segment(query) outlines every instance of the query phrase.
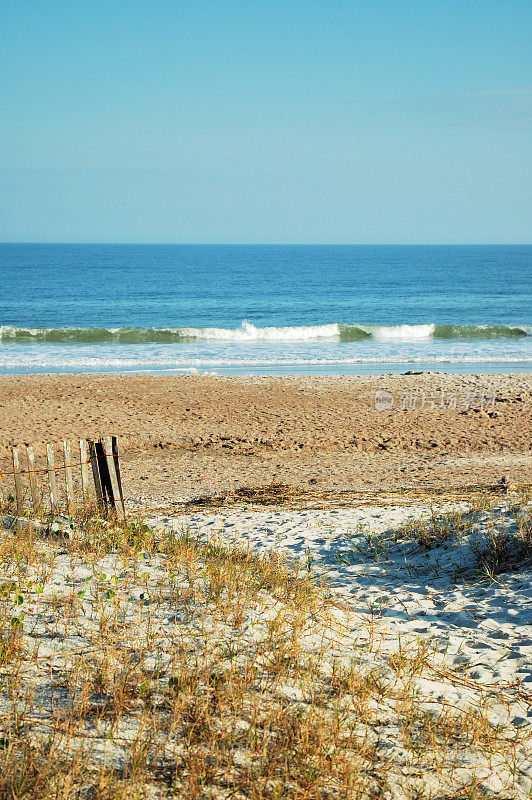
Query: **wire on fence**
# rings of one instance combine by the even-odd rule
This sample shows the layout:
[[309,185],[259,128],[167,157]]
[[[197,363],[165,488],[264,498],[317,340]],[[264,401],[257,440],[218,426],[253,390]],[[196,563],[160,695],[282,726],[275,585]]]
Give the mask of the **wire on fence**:
[[[32,472],[36,474],[45,474],[49,472],[48,468],[40,469],[36,468],[31,470],[27,468],[22,468],[15,472],[14,470],[8,471],[0,470],[0,478],[4,476],[29,474]],[[91,463],[91,459],[87,459],[83,461],[72,461],[69,466],[74,467],[85,465],[89,465]],[[64,470],[68,469],[68,465],[63,464],[61,465],[55,465],[55,470]]]

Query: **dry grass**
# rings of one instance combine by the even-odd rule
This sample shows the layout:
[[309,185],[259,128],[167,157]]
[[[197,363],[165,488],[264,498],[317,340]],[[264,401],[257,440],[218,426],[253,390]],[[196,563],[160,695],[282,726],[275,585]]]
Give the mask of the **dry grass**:
[[[487,485],[468,485],[451,489],[447,488],[429,490],[418,487],[401,487],[395,490],[328,490],[317,487],[313,488],[301,487],[279,483],[271,483],[260,486],[242,487],[223,494],[200,496],[188,501],[173,504],[171,511],[181,510],[188,513],[242,505],[250,505],[260,507],[282,507],[286,509],[340,507],[390,503],[395,504],[408,503],[418,500],[431,500],[473,503],[476,507],[487,506],[492,502],[507,494],[507,487],[501,484]],[[516,484],[511,488],[516,492],[523,494],[532,492],[531,484]]]
[[466,708],[428,700],[419,687],[420,681],[462,681],[440,664],[426,642],[397,643],[393,650],[382,651],[378,630],[369,622],[357,625],[310,576],[275,554],[261,555],[190,537],[186,530],[163,537],[139,521],[113,525],[86,513],[61,525],[28,520],[1,533],[0,552],[0,800],[55,798],[114,800],[121,798],[249,798],[256,800],[331,798],[482,798],[493,776],[500,797],[518,797],[521,758],[528,748],[524,732],[493,722],[489,703],[504,704],[505,699],[476,687]]

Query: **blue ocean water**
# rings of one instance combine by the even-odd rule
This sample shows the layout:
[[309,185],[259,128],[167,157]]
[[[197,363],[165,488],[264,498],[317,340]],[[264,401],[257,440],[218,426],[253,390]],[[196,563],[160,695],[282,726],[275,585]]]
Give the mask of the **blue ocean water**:
[[529,371],[532,364],[532,246],[240,246],[0,244],[0,373],[69,372],[268,374],[361,374],[420,369],[467,372]]

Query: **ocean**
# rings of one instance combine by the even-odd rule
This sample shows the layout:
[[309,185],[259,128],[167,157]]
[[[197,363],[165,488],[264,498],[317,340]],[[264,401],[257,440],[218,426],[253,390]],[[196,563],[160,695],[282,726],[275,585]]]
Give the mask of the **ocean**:
[[529,372],[532,365],[532,246],[261,246],[22,244],[0,244],[0,373],[143,373],[244,375],[361,374],[431,370],[480,373]]

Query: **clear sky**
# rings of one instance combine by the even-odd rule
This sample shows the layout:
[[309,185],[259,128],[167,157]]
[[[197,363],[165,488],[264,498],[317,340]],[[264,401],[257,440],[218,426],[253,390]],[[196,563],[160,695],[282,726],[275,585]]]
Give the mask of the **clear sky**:
[[177,0],[0,0],[0,241],[440,243],[532,242],[532,2],[528,0],[263,0],[183,1]]

